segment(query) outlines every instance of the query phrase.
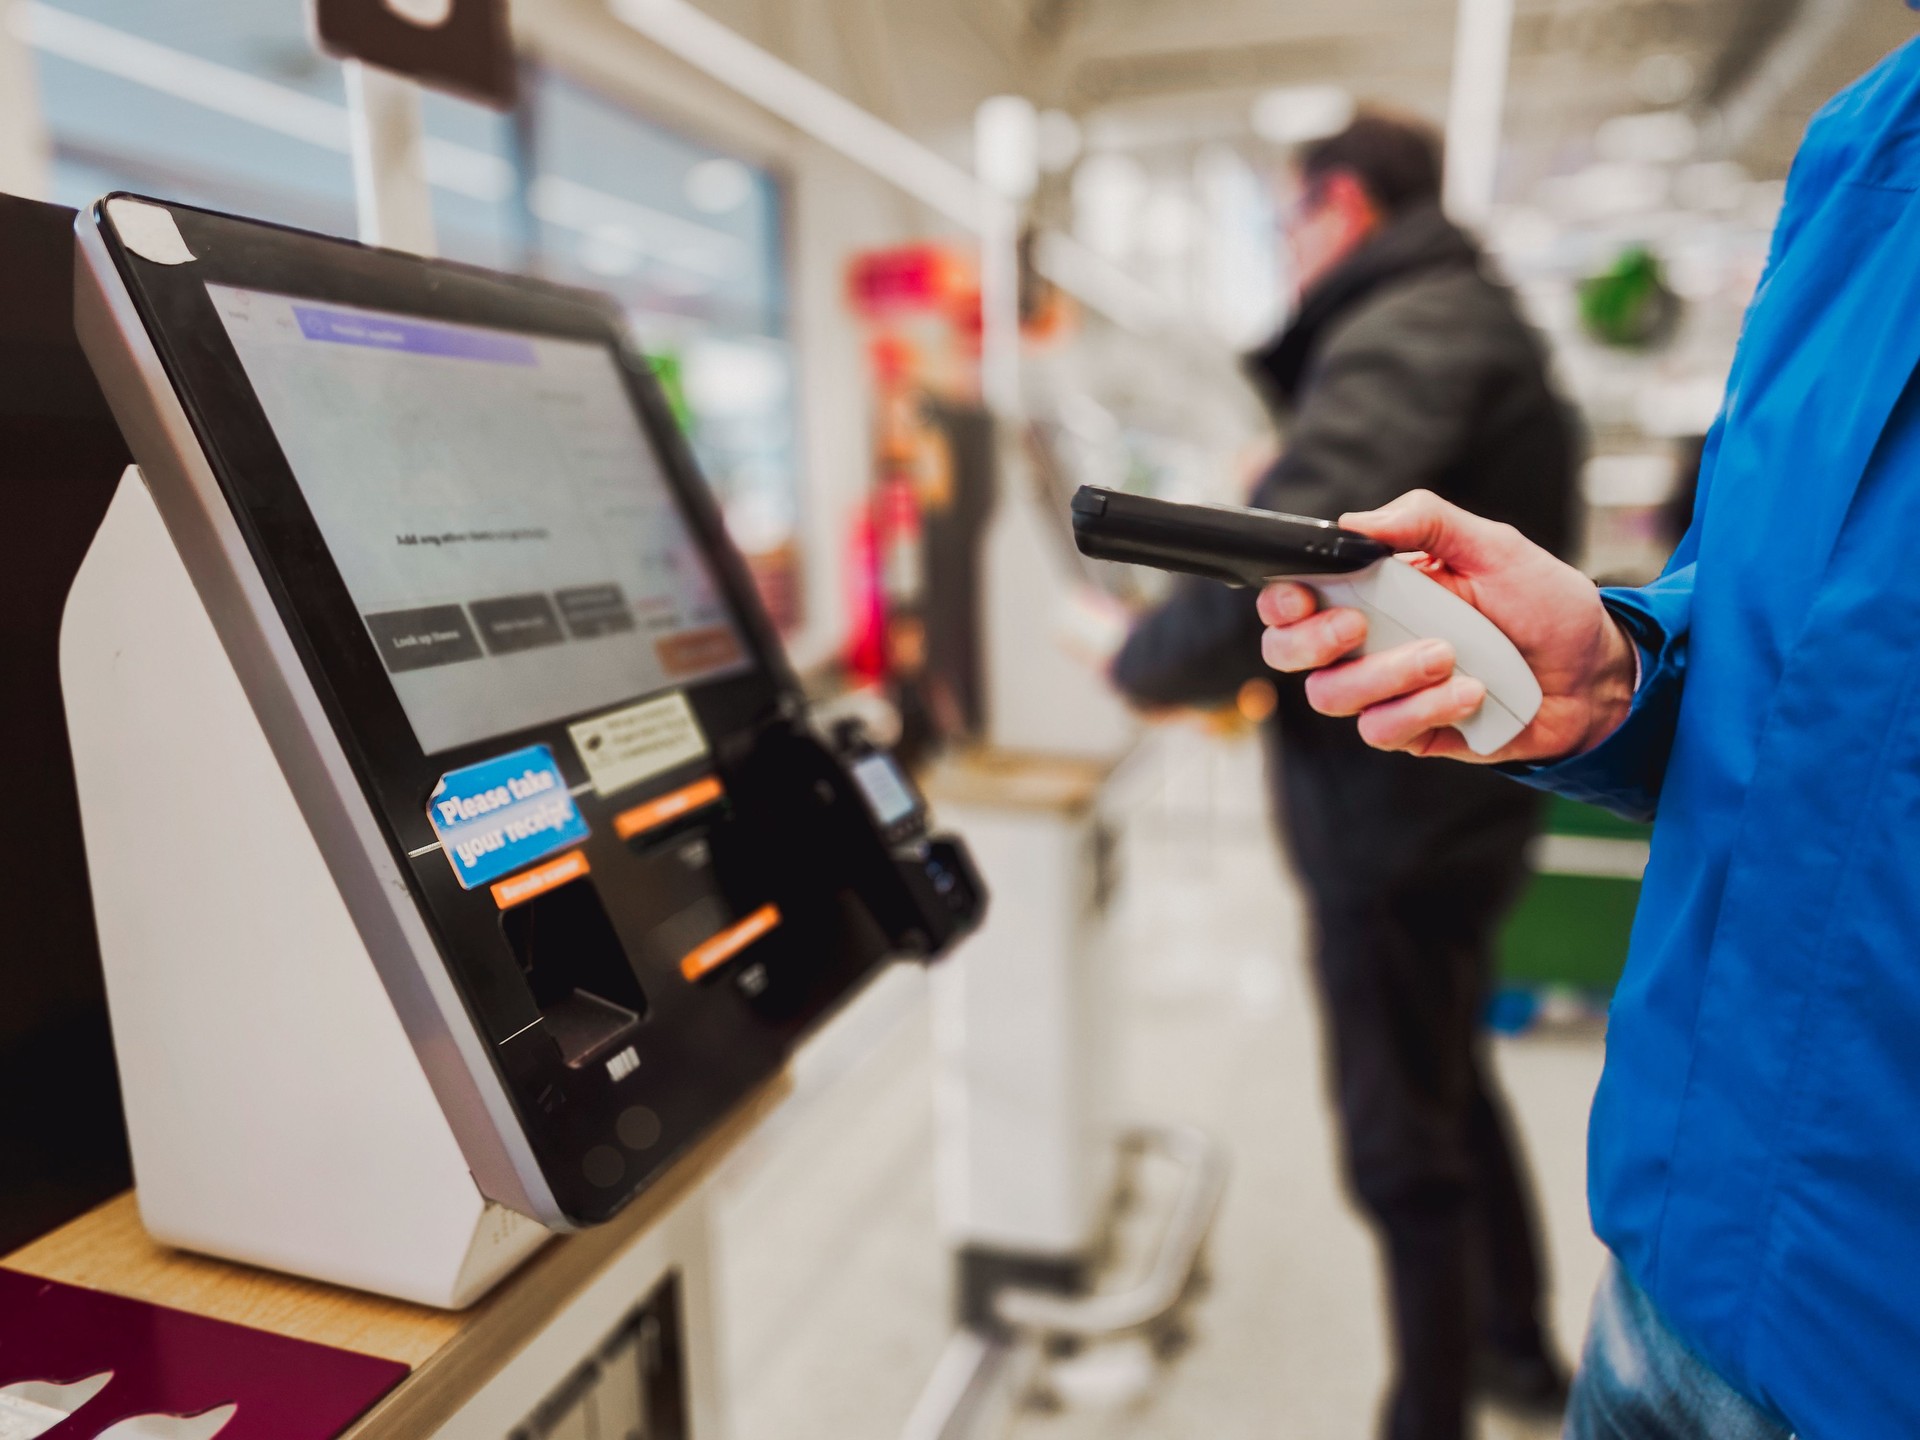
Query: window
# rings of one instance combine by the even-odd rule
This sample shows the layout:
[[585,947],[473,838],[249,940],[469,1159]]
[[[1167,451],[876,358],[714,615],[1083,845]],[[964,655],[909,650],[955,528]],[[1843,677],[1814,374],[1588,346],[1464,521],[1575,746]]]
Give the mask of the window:
[[773,173],[655,125],[562,77],[543,73],[530,93],[533,172],[529,203],[541,269],[553,279],[610,291],[624,302],[636,333],[658,368],[777,623],[785,630],[799,621],[797,554],[799,503],[795,393],[788,321],[783,196]]
[[[782,191],[773,173],[656,125],[555,73],[534,71],[523,95],[519,145],[515,117],[430,92],[422,104],[439,248],[451,258],[506,269],[525,269],[616,294],[663,378],[778,623],[797,624],[799,500],[793,366],[789,340]],[[301,0],[199,0],[188,6],[143,0],[32,0],[24,6],[53,153],[54,198],[82,206],[110,189],[128,188],[333,233],[354,233],[354,194],[344,77],[340,64],[314,50]]]

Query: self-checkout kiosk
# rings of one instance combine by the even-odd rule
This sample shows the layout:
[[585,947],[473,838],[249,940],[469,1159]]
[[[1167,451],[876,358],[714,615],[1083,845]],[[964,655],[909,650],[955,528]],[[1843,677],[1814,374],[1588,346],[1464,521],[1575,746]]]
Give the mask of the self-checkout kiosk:
[[143,1220],[156,1237],[184,1247],[443,1307],[467,1305],[552,1235],[611,1218],[780,1068],[798,1039],[892,957],[935,958],[980,920],[985,894],[959,841],[930,833],[926,805],[899,766],[854,730],[821,735],[660,394],[607,302],[574,291],[127,195],[81,216],[76,328],[135,457],[73,587],[62,635],[62,671],[97,920]]

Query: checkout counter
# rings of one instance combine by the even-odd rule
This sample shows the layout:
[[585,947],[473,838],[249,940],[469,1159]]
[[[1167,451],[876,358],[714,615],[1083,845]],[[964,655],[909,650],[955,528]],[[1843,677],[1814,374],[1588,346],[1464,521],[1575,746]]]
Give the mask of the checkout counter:
[[[74,326],[120,433],[87,458],[88,487],[61,489],[55,473],[9,473],[55,524],[96,527],[64,601],[58,677],[135,1189],[0,1261],[20,1299],[0,1325],[0,1432],[35,1406],[58,1440],[106,1434],[147,1409],[226,1436],[708,1437],[720,1433],[708,1313],[703,1176],[778,1098],[793,1045],[893,958],[935,959],[980,922],[986,896],[962,843],[931,831],[926,804],[903,771],[853,726],[819,731],[665,403],[608,304],[583,293],[128,195],[78,217]],[[247,1398],[265,1367],[337,1376],[338,1422]],[[5,202],[0,223],[48,268],[48,208]],[[139,468],[108,478],[122,436]]]

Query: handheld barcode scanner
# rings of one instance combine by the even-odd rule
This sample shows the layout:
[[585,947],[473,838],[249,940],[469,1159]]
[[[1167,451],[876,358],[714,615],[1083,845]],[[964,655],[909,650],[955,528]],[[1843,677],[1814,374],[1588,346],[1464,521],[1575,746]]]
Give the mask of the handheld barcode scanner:
[[1442,638],[1455,648],[1457,670],[1482,682],[1489,693],[1478,711],[1458,728],[1476,754],[1491,755],[1512,741],[1535,718],[1543,698],[1538,682],[1510,640],[1479,611],[1428,576],[1393,557],[1392,547],[1321,520],[1241,507],[1176,503],[1083,485],[1070,505],[1077,547],[1089,557],[1195,575],[1250,589],[1281,579],[1309,585],[1325,607],[1352,607],[1366,615],[1369,632],[1358,653],[1370,654],[1423,638]]

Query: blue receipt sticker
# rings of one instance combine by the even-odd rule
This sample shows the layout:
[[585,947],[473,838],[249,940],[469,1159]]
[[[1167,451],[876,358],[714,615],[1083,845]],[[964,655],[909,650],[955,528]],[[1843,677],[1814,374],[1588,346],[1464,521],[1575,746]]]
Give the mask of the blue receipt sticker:
[[462,887],[472,890],[587,837],[591,829],[576,805],[549,746],[537,745],[446,774],[435,787],[428,805],[429,818]]

